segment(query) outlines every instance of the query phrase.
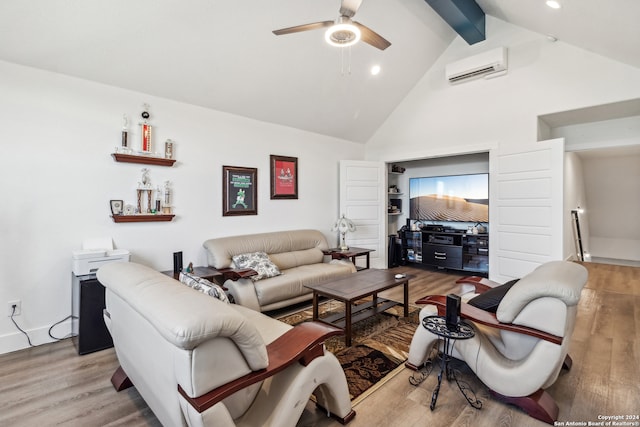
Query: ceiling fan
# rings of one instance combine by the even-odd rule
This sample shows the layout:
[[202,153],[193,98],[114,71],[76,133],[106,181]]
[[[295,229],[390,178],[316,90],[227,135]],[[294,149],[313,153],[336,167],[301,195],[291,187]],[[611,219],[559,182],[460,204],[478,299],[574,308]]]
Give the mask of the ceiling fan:
[[369,28],[351,19],[356,13],[363,0],[341,0],[340,15],[335,21],[325,21],[306,24],[281,29],[272,31],[276,35],[281,35],[313,30],[329,27],[325,34],[325,39],[329,44],[340,47],[350,46],[361,40],[381,50],[385,49],[391,45],[391,43]]

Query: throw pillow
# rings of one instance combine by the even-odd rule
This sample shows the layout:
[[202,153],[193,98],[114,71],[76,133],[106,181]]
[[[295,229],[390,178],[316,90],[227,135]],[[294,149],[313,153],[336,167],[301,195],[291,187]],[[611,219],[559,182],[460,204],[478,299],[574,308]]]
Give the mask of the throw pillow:
[[232,257],[233,262],[236,268],[247,268],[255,270],[258,274],[250,277],[254,282],[265,278],[274,277],[280,275],[281,273],[279,269],[269,258],[265,252],[255,252],[253,253],[249,253],[237,255]]
[[223,302],[229,304],[230,302],[226,294],[222,288],[218,285],[213,283],[206,279],[185,272],[181,272],[179,276],[179,280],[184,284],[192,288],[208,295],[216,298]]
[[496,313],[498,307],[504,296],[519,279],[515,279],[493,288],[480,294],[468,301],[468,304],[489,312]]

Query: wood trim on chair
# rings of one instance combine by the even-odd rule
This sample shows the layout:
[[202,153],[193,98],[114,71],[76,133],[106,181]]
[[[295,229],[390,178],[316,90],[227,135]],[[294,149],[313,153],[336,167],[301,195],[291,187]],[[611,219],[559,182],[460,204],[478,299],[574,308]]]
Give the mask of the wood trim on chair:
[[320,405],[316,403],[316,407],[321,411],[319,412],[328,413],[329,413],[330,417],[334,419],[340,423],[340,424],[345,425],[352,421],[356,414],[356,413],[352,408],[351,411],[344,417],[339,417],[335,414],[329,412],[327,409]]
[[[545,340],[558,345],[562,344],[563,338],[537,329],[513,324],[499,322],[495,314],[480,309],[463,302],[461,305],[461,310],[460,314],[462,318],[468,319],[474,322],[498,329],[500,329],[532,336],[539,339]],[[415,304],[431,304],[436,306],[438,310],[438,315],[444,316],[446,312],[446,296],[442,295],[433,295],[419,299]]]
[[569,354],[567,354],[564,361],[563,362],[562,369],[569,371],[571,370],[573,362],[572,359]]
[[501,285],[500,283],[491,280],[483,277],[477,276],[467,276],[456,280],[456,284],[471,284],[475,286],[476,293],[482,293]]
[[324,354],[324,341],[332,336],[344,334],[344,330],[318,322],[305,322],[291,329],[266,346],[269,363],[267,368],[252,372],[197,397],[190,397],[178,384],[178,391],[192,407],[201,413],[236,392],[256,383],[264,380],[282,371],[297,361],[306,366],[314,359]]
[[498,400],[508,404],[512,404],[522,409],[531,417],[552,425],[558,419],[559,409],[553,398],[543,389],[540,389],[529,396],[517,397],[513,397],[505,396],[492,390],[489,390],[491,395]]
[[117,392],[124,390],[133,386],[133,384],[121,366],[119,366],[114,373],[111,378],[111,382]]
[[405,361],[405,367],[409,369],[414,371],[418,371],[423,365],[419,366],[414,365],[407,361],[406,363]]

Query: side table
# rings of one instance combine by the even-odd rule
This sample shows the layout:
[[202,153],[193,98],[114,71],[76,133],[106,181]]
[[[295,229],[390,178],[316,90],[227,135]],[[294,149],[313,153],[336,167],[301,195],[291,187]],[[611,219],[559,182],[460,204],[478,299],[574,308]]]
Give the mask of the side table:
[[[204,266],[200,266],[196,267],[193,267],[192,275],[205,279],[221,287],[224,292],[231,303],[235,303],[233,296],[228,292],[228,288],[224,287],[224,280],[225,282],[224,274],[220,271],[212,267]],[[162,273],[168,276],[172,277],[176,280],[180,280],[179,279],[180,272],[176,273],[172,270],[162,271]]]
[[[223,275],[219,271],[212,267],[204,266],[197,267],[193,267],[194,272],[190,273],[195,276],[203,278],[222,286],[223,282]],[[172,277],[176,280],[179,280],[179,273],[174,273],[173,269],[168,271],[163,271],[162,273]]]
[[[461,340],[473,338],[476,332],[466,323],[460,322],[455,330],[452,330],[447,327],[445,317],[433,315],[425,317],[422,322],[422,326],[429,331],[443,339],[444,343],[441,366],[437,385],[432,395],[430,409],[433,411],[435,407],[441,386],[443,374],[446,375],[446,379],[450,381],[454,379],[459,389],[469,404],[476,409],[482,409],[482,402],[476,398],[475,393],[469,388],[467,384],[458,380],[455,370],[449,368],[449,364],[455,340]],[[466,390],[473,394],[473,396],[468,395]]]
[[357,271],[368,269],[370,268],[370,253],[374,251],[373,249],[361,248],[355,247],[351,247],[344,251],[339,248],[331,248],[323,251],[324,254],[331,256],[332,259],[350,259],[354,266],[356,265],[356,258],[360,256],[366,256],[366,267],[356,267]]

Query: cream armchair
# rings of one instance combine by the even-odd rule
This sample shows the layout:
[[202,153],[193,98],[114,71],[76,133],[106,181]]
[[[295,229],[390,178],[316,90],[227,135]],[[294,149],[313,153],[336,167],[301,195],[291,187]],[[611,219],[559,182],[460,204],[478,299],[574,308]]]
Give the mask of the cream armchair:
[[[466,362],[497,399],[516,405],[535,418],[551,424],[556,420],[559,412],[557,404],[545,390],[555,382],[562,368],[570,368],[571,360],[567,354],[576,319],[577,305],[588,276],[587,270],[579,264],[561,261],[554,261],[542,265],[515,283],[491,289],[491,295],[486,292],[496,284],[486,280],[477,278],[462,279],[457,282],[475,285],[477,294],[489,296],[470,299],[468,294],[463,299],[461,317],[473,326],[476,332],[474,339],[455,341],[453,356]],[[420,324],[416,330],[410,348],[407,367],[417,369],[425,363],[433,347],[438,341],[438,337],[427,330]],[[435,314],[444,315],[446,304],[445,296],[429,296],[415,302],[419,304],[429,304],[421,310],[420,319]],[[491,307],[497,305],[495,314],[472,305]]]
[[317,404],[342,423],[348,423],[355,414],[351,407],[345,375],[337,359],[324,348],[324,339],[342,332],[334,328],[312,322],[293,327],[248,308],[224,302],[192,289],[161,273],[136,263],[115,263],[100,267],[97,278],[106,288],[105,322],[113,338],[115,350],[120,366],[112,378],[113,385],[119,391],[133,385],[164,426],[295,426],[311,395],[315,394]]

